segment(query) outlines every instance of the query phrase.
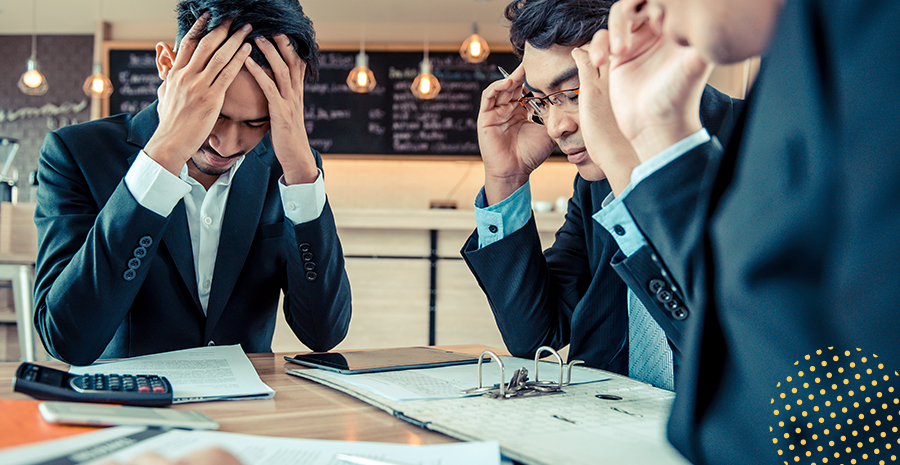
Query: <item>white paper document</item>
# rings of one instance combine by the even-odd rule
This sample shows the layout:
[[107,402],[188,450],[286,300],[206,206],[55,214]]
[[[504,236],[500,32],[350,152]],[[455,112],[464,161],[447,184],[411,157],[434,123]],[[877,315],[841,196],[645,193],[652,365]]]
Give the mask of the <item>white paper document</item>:
[[0,453],[0,463],[7,465],[34,465],[48,463],[107,463],[111,460],[123,463],[142,453],[153,452],[173,461],[195,451],[217,447],[228,451],[244,465],[334,465],[342,463],[336,459],[338,453],[406,465],[468,465],[473,464],[500,465],[499,444],[494,441],[417,446],[381,443],[279,438],[220,432],[171,430],[165,431],[132,427],[116,427],[63,439],[10,449]]
[[153,374],[166,377],[172,386],[175,403],[181,403],[229,399],[251,399],[266,398],[274,396],[275,391],[261,381],[252,364],[239,345],[194,348],[130,358],[116,361],[100,362],[87,366],[70,368],[70,373],[77,374],[99,373],[138,374]]
[[[458,398],[467,396],[461,391],[478,386],[478,365],[471,364],[432,368],[403,370],[347,375],[318,369],[316,375],[353,384],[392,400],[399,401]],[[595,370],[586,370],[575,366],[572,370],[571,384],[581,384],[608,380],[610,378]],[[529,372],[529,379],[534,379],[533,362],[523,366],[523,359],[502,356],[505,366],[506,383],[515,370],[524,366]],[[497,384],[500,380],[500,373],[496,363],[484,363],[482,367],[482,379],[485,386]],[[559,375],[557,363],[540,362],[539,373],[541,380],[559,381]],[[306,370],[288,368],[286,372],[293,375]]]

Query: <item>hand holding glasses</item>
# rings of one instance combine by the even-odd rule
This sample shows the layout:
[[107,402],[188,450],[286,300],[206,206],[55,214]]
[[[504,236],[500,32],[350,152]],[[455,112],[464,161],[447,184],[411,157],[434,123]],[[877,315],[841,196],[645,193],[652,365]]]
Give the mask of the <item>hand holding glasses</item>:
[[[532,121],[539,124],[544,124],[543,118],[548,114],[551,105],[557,105],[559,110],[570,112],[574,112],[578,110],[577,101],[580,87],[565,89],[553,92],[543,97],[534,96],[531,92],[518,99],[519,104],[523,106],[528,112]],[[501,73],[506,77],[510,76],[503,68],[498,67]]]

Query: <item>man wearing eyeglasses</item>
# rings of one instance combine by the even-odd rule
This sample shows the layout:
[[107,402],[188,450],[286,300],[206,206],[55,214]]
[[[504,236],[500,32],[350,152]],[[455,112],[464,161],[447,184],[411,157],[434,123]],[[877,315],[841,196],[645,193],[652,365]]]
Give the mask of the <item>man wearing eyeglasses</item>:
[[[587,152],[579,122],[579,74],[571,50],[590,41],[596,31],[605,27],[612,1],[548,0],[515,0],[507,6],[505,14],[510,23],[510,40],[523,63],[506,79],[493,83],[484,91],[478,119],[479,144],[485,167],[485,184],[475,201],[477,228],[460,251],[487,296],[508,350],[514,355],[531,358],[538,347],[546,345],[559,349],[569,344],[569,360],[584,360],[586,365],[625,374],[665,389],[674,389],[674,364],[677,360],[680,338],[665,319],[657,324],[640,302],[657,306],[668,319],[684,319],[689,313],[664,275],[632,293],[609,264],[619,248],[610,234],[592,216],[625,188],[631,169],[640,163],[618,128],[603,88],[601,103],[595,109],[602,129],[591,134],[608,151],[603,158],[615,157],[623,162],[609,165],[629,171],[622,176],[604,173]],[[557,146],[578,169],[565,221],[552,247],[543,252],[530,206],[529,175],[550,156]],[[709,129],[727,138],[739,103],[707,86],[700,115]],[[626,180],[623,184],[609,185],[608,178]],[[606,87],[606,75],[599,76]]]

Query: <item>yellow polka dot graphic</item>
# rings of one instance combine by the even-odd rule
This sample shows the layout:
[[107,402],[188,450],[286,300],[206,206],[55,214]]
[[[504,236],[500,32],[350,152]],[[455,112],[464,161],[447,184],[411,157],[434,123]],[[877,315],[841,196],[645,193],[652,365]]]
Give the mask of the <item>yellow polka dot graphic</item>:
[[864,353],[861,349],[838,349],[830,347],[805,356],[794,364],[795,371],[777,384],[775,394],[771,399],[773,422],[769,428],[778,459],[784,464],[825,465],[900,464],[900,374],[879,362],[877,355]]

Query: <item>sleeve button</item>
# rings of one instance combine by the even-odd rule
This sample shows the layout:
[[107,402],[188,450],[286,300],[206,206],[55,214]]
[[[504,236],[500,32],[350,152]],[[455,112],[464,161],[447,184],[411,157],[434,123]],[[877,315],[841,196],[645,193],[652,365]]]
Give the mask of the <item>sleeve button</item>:
[[311,249],[310,245],[307,243],[303,243],[299,245],[299,250],[302,252],[309,252]]
[[317,273],[316,273],[312,271],[308,271],[305,276],[308,281],[315,281],[317,278]]
[[147,249],[144,247],[140,246],[135,249],[134,250],[133,254],[135,258],[140,258],[138,259],[145,257],[147,253]]
[[135,269],[139,268],[141,264],[141,260],[138,258],[131,258],[128,262],[127,266],[128,265],[129,269],[135,270]]
[[307,253],[303,253],[301,257],[304,262],[308,262],[312,260],[313,258],[313,254],[309,252],[305,252]]
[[651,293],[656,294],[659,290],[667,288],[665,280],[659,279],[652,279],[649,284],[649,289]]
[[306,262],[304,265],[304,269],[307,271],[312,271],[316,268],[316,264],[313,262]]
[[666,289],[660,289],[656,294],[657,300],[663,303],[667,303],[673,299],[674,295],[672,292]]
[[124,280],[129,281],[133,280],[136,276],[136,272],[132,269],[129,269],[124,272],[123,277]]
[[139,241],[139,245],[146,248],[150,247],[153,243],[153,241],[152,237],[148,236],[143,236]]

